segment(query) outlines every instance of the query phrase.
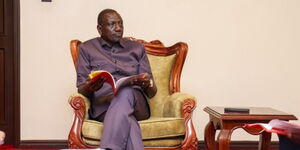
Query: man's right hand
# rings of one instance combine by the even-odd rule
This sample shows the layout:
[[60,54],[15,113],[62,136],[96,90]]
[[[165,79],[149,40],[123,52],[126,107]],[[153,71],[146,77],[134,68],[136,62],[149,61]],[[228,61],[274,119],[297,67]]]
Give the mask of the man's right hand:
[[94,92],[102,88],[102,87],[104,83],[107,79],[105,77],[101,77],[94,82],[89,78],[86,79],[85,83],[81,84],[78,88],[78,93],[82,94],[87,97],[91,96]]

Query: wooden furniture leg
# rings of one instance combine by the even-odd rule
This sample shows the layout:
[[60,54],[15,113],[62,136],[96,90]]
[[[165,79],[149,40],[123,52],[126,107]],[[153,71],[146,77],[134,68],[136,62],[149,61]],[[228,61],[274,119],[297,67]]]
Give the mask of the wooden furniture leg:
[[231,135],[233,130],[229,129],[221,129],[221,130],[218,136],[218,150],[230,150],[230,143]]
[[216,146],[215,137],[216,129],[215,129],[212,121],[209,121],[205,128],[205,144],[208,150],[215,150]]
[[260,134],[259,146],[259,150],[268,150],[270,144],[271,138],[271,133],[263,132]]

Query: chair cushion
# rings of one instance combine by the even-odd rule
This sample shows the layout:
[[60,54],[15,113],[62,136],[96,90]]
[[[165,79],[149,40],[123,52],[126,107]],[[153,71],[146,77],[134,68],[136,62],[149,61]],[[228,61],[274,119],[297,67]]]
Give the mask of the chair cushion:
[[[168,138],[172,138],[177,137],[184,136],[185,133],[184,120],[183,118],[150,118],[146,120],[140,121],[139,122],[141,128],[143,140],[153,139]],[[92,120],[85,120],[83,124],[82,131],[83,137],[87,138],[88,139],[92,139],[99,140],[102,135],[103,123]]]
[[145,147],[165,147],[176,146],[181,144],[184,138],[184,136],[180,136],[182,137],[169,138],[157,139],[143,140],[143,143]]
[[[180,145],[184,138],[184,136],[182,136],[180,137],[171,138],[155,139],[143,140],[143,143],[145,147],[167,147]],[[96,145],[94,146],[100,145],[100,140],[98,139],[99,140],[84,138],[83,136],[83,141],[88,144],[91,145]]]
[[141,128],[142,134],[143,139],[151,139],[164,138],[168,138],[180,136],[184,135],[185,133],[184,119],[182,118],[151,118],[147,120],[139,121],[139,123]]

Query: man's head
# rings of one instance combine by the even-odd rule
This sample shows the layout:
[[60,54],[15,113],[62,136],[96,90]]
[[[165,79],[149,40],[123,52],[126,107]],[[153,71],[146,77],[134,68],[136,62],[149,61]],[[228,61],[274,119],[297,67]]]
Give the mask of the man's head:
[[102,11],[101,11],[98,16],[98,22],[97,29],[102,38],[107,42],[111,44],[113,44],[117,42],[119,42],[123,35],[123,21],[121,17],[115,10],[111,9],[106,9]]

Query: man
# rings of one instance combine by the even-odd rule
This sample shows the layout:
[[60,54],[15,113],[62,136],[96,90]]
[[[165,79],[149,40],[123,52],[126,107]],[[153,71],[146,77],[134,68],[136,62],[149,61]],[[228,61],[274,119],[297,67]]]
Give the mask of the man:
[[[105,149],[120,150],[140,150],[144,149],[140,128],[137,121],[149,118],[150,114],[149,106],[147,100],[155,95],[157,90],[154,82],[153,81],[152,74],[148,59],[143,45],[139,43],[121,38],[123,35],[123,21],[120,15],[115,10],[109,9],[105,9],[99,13],[97,29],[101,36],[87,41],[80,45],[80,52],[78,57],[77,80],[78,92],[91,99],[91,108],[89,111],[90,118],[103,122],[104,124],[100,147]],[[114,77],[116,81],[121,78],[132,75],[137,75],[139,76],[131,80],[129,85],[118,90],[117,95],[113,97],[113,93],[109,84],[105,83],[106,79],[104,78],[100,78],[94,82],[88,78],[88,74],[97,70],[105,70],[111,73]]]

